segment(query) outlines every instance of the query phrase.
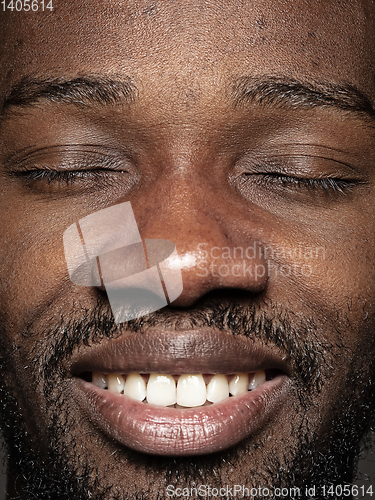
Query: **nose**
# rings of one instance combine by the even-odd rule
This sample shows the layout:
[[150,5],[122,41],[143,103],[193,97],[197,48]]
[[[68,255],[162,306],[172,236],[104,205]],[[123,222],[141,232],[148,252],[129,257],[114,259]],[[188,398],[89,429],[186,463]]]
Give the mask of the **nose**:
[[243,226],[243,217],[237,216],[235,208],[229,201],[225,201],[218,191],[208,182],[190,175],[186,180],[177,175],[174,179],[161,179],[146,193],[132,202],[142,238],[160,238],[172,241],[176,247],[178,255],[178,262],[172,261],[171,265],[179,265],[182,274],[183,290],[177,299],[172,302],[171,307],[188,307],[211,291],[226,288],[241,289],[250,293],[259,293],[267,287],[268,271],[264,248],[261,238],[261,224],[254,212],[252,222],[250,213],[246,222],[246,231]]

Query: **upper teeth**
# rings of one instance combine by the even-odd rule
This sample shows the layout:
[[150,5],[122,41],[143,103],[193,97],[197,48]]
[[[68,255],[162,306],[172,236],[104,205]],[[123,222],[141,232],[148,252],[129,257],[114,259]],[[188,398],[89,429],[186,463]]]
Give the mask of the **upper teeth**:
[[185,374],[178,376],[154,373],[149,375],[142,375],[138,373],[133,373],[126,375],[115,373],[106,374],[97,372],[92,372],[92,382],[99,387],[117,393],[122,393],[132,399],[162,406],[170,406],[195,407],[211,403],[216,403],[224,400],[230,396],[237,396],[245,393],[249,390],[254,390],[266,381],[266,375],[264,369],[250,374],[242,373],[229,376],[221,374],[205,377],[201,374]]

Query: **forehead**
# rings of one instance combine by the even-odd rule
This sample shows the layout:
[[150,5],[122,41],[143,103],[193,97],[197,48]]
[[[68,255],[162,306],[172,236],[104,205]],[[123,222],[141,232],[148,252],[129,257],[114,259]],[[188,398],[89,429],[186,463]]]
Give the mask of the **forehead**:
[[59,2],[55,0],[53,12],[23,13],[1,12],[1,41],[0,64],[3,69],[0,76],[0,88],[3,93],[22,78],[29,75],[70,78],[84,74],[107,74],[126,75],[134,80],[146,99],[149,94],[153,101],[164,100],[167,94],[171,100],[194,103],[200,96],[217,95],[232,78],[243,76],[274,75],[307,80],[354,85],[375,101],[375,88],[373,47],[375,43],[375,3],[371,0],[346,1],[332,0],[316,0],[296,1],[276,0],[216,2],[194,1],[127,2],[115,0],[100,2],[79,0]]

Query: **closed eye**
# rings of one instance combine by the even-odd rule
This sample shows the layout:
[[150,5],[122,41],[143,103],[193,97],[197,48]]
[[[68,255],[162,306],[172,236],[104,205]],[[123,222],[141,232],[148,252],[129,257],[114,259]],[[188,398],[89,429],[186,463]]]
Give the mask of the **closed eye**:
[[243,174],[246,176],[255,178],[256,182],[260,183],[260,182],[270,186],[275,186],[292,188],[299,190],[320,191],[328,194],[333,192],[338,193],[345,194],[351,191],[358,183],[358,181],[336,178],[327,177],[323,178],[312,178],[293,176],[277,173],[266,173],[262,174],[256,173],[258,174]]
[[[36,169],[20,171],[15,174],[18,177],[22,177],[23,179],[35,181],[44,181],[50,184],[54,182],[61,183],[65,183],[68,185],[72,184],[80,179],[89,180],[95,180],[109,172],[101,168],[97,169],[83,170],[70,170],[62,171],[58,170]],[[117,170],[116,173],[120,173],[122,172]]]

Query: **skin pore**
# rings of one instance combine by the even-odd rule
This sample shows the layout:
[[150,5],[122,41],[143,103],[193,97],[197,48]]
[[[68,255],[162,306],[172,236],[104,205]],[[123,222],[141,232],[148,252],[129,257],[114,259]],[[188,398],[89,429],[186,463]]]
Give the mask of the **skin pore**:
[[[233,1],[129,2],[54,1],[54,12],[0,12],[0,95],[3,110],[0,122],[0,301],[2,425],[10,453],[8,498],[149,499],[165,498],[166,487],[221,486],[240,484],[250,487],[305,486],[352,481],[360,441],[372,423],[374,398],[375,260],[374,78],[375,10],[374,1]],[[158,338],[161,331],[170,335],[169,351],[176,352],[179,341],[186,352],[203,350],[212,333],[251,345],[263,345],[286,363],[286,396],[256,431],[232,447],[208,455],[161,457],[122,445],[103,431],[80,405],[75,388],[74,363],[98,345],[126,339]],[[158,238],[173,241],[182,260],[183,293],[172,305],[141,319],[116,327],[103,289],[76,286],[68,279],[62,237],[67,227],[91,213],[130,200],[142,238]],[[248,273],[220,272],[220,267],[240,263],[224,249],[255,247],[261,250],[245,264],[251,268]],[[196,334],[194,346],[187,341],[192,328]]]

